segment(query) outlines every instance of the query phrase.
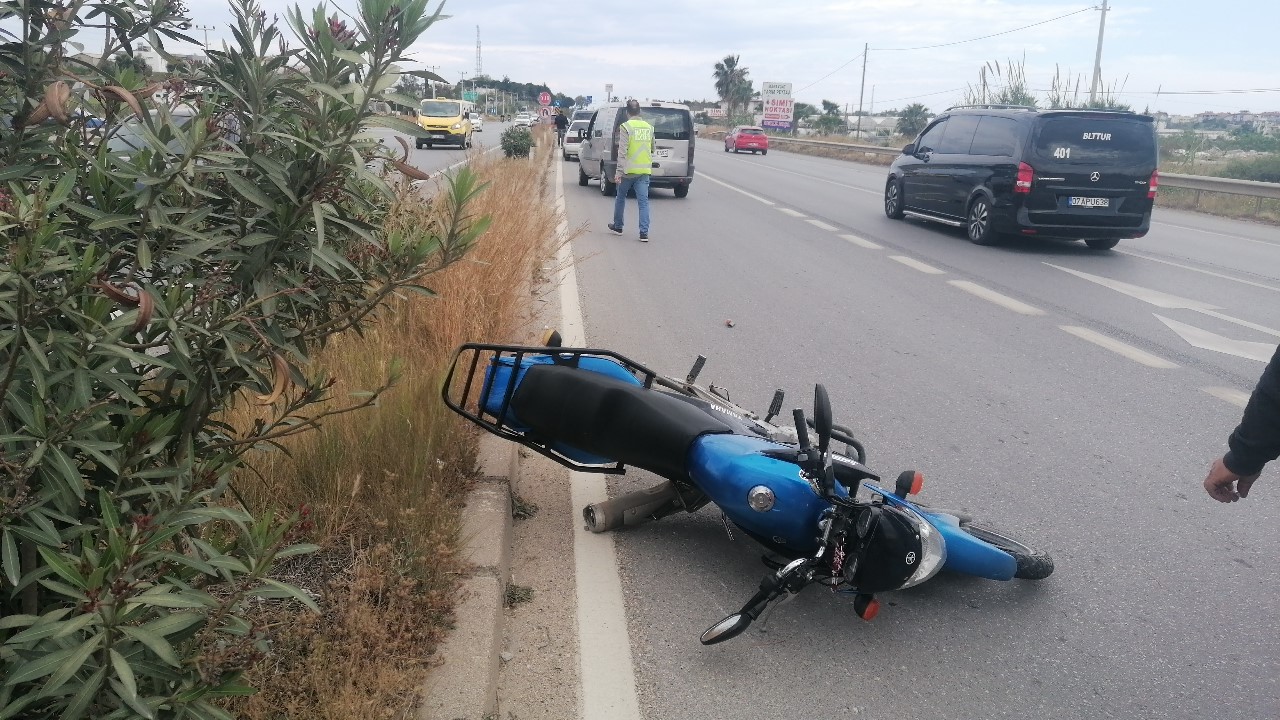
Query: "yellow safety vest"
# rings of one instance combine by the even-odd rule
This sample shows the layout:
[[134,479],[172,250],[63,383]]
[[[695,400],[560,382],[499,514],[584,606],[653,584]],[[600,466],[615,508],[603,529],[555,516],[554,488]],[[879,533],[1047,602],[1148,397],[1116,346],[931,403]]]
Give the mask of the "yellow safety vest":
[[622,174],[652,174],[652,152],[654,140],[654,131],[652,126],[640,117],[634,117],[624,123],[627,129],[628,141],[625,157],[620,164]]

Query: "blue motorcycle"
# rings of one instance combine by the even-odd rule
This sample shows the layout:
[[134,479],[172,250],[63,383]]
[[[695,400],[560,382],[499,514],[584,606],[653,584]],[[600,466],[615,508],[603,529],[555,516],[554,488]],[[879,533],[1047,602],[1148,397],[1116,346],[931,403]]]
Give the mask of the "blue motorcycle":
[[[868,622],[880,611],[875,594],[917,586],[944,569],[995,580],[1044,579],[1054,570],[1051,557],[959,513],[930,508],[907,498],[921,491],[922,475],[913,471],[901,472],[890,491],[867,465],[865,449],[848,428],[835,424],[825,386],[816,385],[812,417],[795,408],[791,426],[775,423],[785,397],[778,389],[764,418],[735,404],[723,388],[694,384],[706,360],[701,355],[683,381],[664,376],[610,350],[562,348],[554,332],[544,348],[470,343],[457,349],[442,393],[447,406],[490,432],[530,448],[578,472],[622,474],[631,465],[666,478],[660,485],[587,506],[582,512],[588,530],[602,532],[699,509],[712,502],[721,510],[726,523],[751,537],[774,555],[763,558],[770,569],[756,593],[738,610],[701,634],[702,644],[720,643],[741,633],[776,601],[817,583],[852,596],[855,613]],[[844,446],[842,453],[832,449],[833,441]]]

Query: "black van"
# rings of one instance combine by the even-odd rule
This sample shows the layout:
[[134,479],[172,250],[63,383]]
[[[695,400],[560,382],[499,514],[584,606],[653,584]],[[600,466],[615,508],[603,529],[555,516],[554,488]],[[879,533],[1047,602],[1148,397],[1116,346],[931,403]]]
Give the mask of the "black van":
[[965,228],[972,243],[991,246],[1006,235],[1082,239],[1093,249],[1111,249],[1122,239],[1140,237],[1148,232],[1158,183],[1156,134],[1152,117],[1128,112],[1080,110],[1041,110],[1030,107],[981,105],[951,108],[933,120],[891,165],[885,189],[885,213],[895,220],[907,215]]

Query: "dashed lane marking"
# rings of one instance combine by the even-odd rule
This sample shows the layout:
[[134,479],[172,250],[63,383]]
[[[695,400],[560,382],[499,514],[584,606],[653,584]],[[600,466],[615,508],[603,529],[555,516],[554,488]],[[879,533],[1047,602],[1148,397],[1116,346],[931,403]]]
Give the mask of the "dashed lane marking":
[[712,182],[739,193],[764,204],[770,206],[776,205],[771,201],[709,176],[701,172],[697,172],[696,175]]
[[822,221],[813,219],[806,219],[806,222],[820,229],[835,232],[838,228]]
[[1023,315],[1034,316],[1044,315],[1045,311],[972,282],[960,280],[950,280],[949,284],[983,299]]
[[1212,396],[1230,403],[1242,409],[1246,406],[1250,398],[1250,394],[1233,388],[1223,387],[1206,387],[1201,389]]
[[883,249],[883,246],[876,243],[854,235],[848,234],[841,234],[839,237],[849,242],[864,248],[875,250]]
[[1062,325],[1058,327],[1066,332],[1075,336],[1104,348],[1145,366],[1157,369],[1174,369],[1179,367],[1177,364],[1097,332],[1083,327]]
[[939,269],[909,257],[905,256],[890,256],[890,259],[894,260],[906,266],[927,274],[934,274],[936,275],[945,274],[945,271]]
[[804,218],[807,216],[802,213],[793,209],[787,208],[776,208],[781,212],[790,216],[798,218]]

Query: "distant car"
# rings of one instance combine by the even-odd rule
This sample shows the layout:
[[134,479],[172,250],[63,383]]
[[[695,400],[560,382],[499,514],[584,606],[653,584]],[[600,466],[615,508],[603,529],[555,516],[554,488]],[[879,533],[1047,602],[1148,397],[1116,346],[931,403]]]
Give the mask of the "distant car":
[[762,155],[766,155],[769,147],[769,139],[762,128],[754,126],[737,126],[727,133],[724,140],[724,149],[726,153],[732,151],[736,153],[746,150],[754,153],[758,152]]
[[562,155],[563,159],[567,161],[571,158],[577,159],[579,154],[579,148],[589,123],[590,118],[582,120],[573,120],[567,129],[563,144]]
[[531,127],[534,122],[533,116],[527,112],[519,112],[514,116],[513,124],[518,127]]
[[470,116],[473,132],[482,132],[484,121],[483,114],[478,112],[472,112]]

